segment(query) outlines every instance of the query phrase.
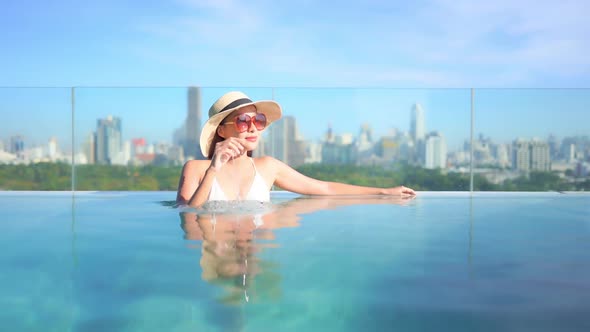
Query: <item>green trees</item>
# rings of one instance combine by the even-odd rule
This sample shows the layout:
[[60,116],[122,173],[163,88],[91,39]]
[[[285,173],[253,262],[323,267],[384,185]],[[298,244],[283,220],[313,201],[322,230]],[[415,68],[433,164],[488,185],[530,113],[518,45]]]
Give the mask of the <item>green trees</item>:
[[[113,191],[134,191],[143,190],[147,191],[166,190],[176,190],[181,167],[135,167],[96,165],[78,165],[75,170],[75,189],[82,191],[86,190]],[[28,165],[0,165],[0,190],[71,190],[72,184],[71,165],[63,163],[39,163]]]
[[63,163],[40,163],[33,165],[0,165],[0,190],[71,190],[71,166]]
[[143,167],[133,166],[126,167],[122,166],[92,165],[81,165],[76,168],[76,190],[121,190],[142,191],[177,190],[178,177],[181,171],[181,167],[163,167],[147,166]]
[[390,187],[402,185],[418,190],[447,191],[460,191],[469,190],[469,177],[458,173],[444,173],[440,170],[431,170],[404,164],[389,167],[377,166],[331,165],[314,164],[309,164],[298,167],[298,171],[308,176],[324,180],[342,182],[358,185],[362,185],[378,187]]
[[[469,174],[426,169],[406,164],[398,164],[386,166],[370,166],[307,164],[296,168],[302,173],[311,177],[323,180],[378,187],[389,187],[404,185],[420,191],[469,191]],[[122,191],[143,191],[176,190],[181,167],[146,166],[142,167],[134,166],[80,165],[75,168],[75,190]],[[0,190],[72,190],[71,165],[64,163],[40,163],[28,165],[0,165]],[[532,172],[499,184],[493,184],[484,177],[476,174],[474,178],[474,190],[479,191],[569,191],[590,190],[590,179],[573,179],[569,177],[562,178],[558,174],[550,172]]]

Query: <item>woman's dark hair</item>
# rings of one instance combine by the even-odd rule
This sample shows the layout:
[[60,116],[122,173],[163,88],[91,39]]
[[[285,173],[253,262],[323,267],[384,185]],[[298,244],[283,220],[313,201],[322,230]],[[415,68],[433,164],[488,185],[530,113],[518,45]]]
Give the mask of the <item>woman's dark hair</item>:
[[[212,141],[210,145],[207,157],[207,159],[211,160],[214,153],[216,144],[224,140],[224,138],[218,135],[217,130],[216,130]],[[247,153],[248,157],[252,157],[253,153],[253,151],[248,151]],[[224,123],[220,124],[221,125]]]

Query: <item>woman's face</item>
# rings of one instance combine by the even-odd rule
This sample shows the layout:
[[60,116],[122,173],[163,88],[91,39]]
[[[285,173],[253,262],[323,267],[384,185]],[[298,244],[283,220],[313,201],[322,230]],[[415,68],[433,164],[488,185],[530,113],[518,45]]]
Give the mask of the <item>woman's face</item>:
[[256,149],[259,143],[260,136],[263,130],[258,130],[253,120],[247,124],[247,129],[241,133],[236,124],[238,121],[238,117],[245,118],[241,115],[246,115],[253,119],[257,114],[257,108],[253,105],[249,105],[236,110],[224,119],[218,130],[218,134],[225,139],[232,137],[242,138],[246,140],[245,147],[249,152]]

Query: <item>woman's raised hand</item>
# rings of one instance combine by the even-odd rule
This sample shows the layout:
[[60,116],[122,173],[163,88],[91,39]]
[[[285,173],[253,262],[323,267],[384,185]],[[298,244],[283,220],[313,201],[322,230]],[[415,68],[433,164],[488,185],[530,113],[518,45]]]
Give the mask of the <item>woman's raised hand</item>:
[[220,170],[222,166],[226,164],[229,161],[242,155],[246,153],[247,151],[244,145],[246,140],[242,138],[230,137],[217,143],[215,147],[214,154],[212,158],[211,166],[216,170]]

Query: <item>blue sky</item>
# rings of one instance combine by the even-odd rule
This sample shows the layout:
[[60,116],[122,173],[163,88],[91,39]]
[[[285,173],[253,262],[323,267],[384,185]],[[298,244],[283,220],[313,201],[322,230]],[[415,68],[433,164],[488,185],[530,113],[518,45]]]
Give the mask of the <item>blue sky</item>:
[[[393,126],[407,131],[411,104],[418,101],[426,107],[427,129],[443,131],[453,147],[468,136],[468,91],[459,88],[590,88],[590,22],[586,19],[585,1],[505,1],[485,2],[460,0],[404,1],[369,1],[353,4],[331,1],[106,1],[84,3],[79,1],[10,1],[3,1],[0,13],[0,87],[179,87],[163,89],[80,89],[77,119],[77,136],[93,129],[97,118],[114,113],[121,116],[127,137],[148,136],[153,140],[170,140],[171,131],[183,121],[186,104],[184,87],[191,85],[222,88],[203,90],[204,111],[217,96],[232,87],[275,87],[275,98],[285,107],[285,114],[297,115],[303,136],[310,139],[319,136],[330,122],[340,132],[357,132],[361,122],[369,122],[378,134]],[[571,133],[588,134],[590,92],[586,90],[492,90],[477,92],[476,125],[483,133],[503,141],[518,136],[546,136],[550,131],[560,136]],[[0,125],[0,140],[22,132],[33,141],[43,141],[52,134],[67,144],[70,122],[68,89],[26,90],[3,89],[0,93],[0,111],[4,120]],[[255,98],[271,98],[270,89],[244,89]]]

